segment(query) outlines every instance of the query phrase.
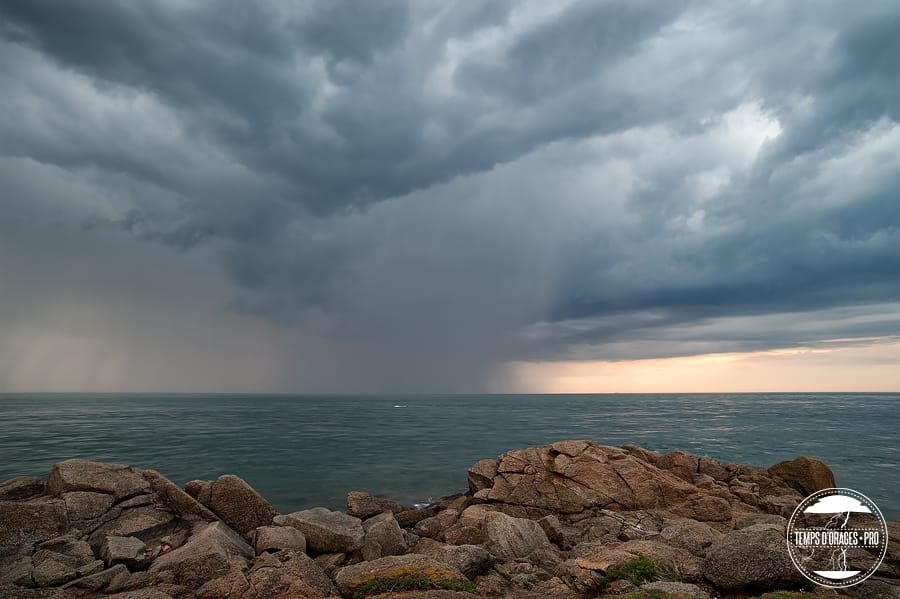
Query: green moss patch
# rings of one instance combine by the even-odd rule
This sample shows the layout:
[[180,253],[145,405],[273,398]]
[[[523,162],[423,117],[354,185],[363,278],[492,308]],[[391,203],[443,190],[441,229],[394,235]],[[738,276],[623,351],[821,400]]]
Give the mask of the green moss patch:
[[460,583],[444,580],[436,580],[424,576],[410,575],[405,575],[398,577],[387,579],[382,578],[362,583],[354,589],[353,599],[363,599],[370,596],[391,592],[399,592],[415,590],[430,590],[435,589],[474,592],[476,588],[475,582]]
[[[613,581],[620,580],[628,580],[637,587],[646,582],[662,580],[677,581],[681,580],[677,573],[664,569],[642,554],[638,554],[638,559],[620,568],[608,571],[599,580],[598,588],[602,590]],[[665,599],[666,595],[664,592],[660,597]],[[647,594],[654,599],[658,599],[654,595]],[[657,591],[650,591],[646,593],[653,593]]]

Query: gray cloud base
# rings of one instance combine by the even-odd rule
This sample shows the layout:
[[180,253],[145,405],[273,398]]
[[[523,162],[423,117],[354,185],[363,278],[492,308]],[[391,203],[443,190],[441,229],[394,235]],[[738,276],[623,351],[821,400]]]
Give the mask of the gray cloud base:
[[[100,306],[113,301],[148,325],[119,344],[135,343],[155,321],[203,313],[208,327],[238,331],[249,318],[280,355],[272,389],[457,391],[485,389],[500,365],[512,360],[625,359],[817,344],[833,339],[900,335],[900,200],[900,84],[899,11],[894,3],[763,3],[752,6],[718,6],[694,2],[450,3],[213,3],[10,0],[0,6],[4,92],[0,98],[0,171],[4,185],[1,264],[8,291],[0,298],[0,322],[32,336],[39,331],[71,332],[71,322],[47,322],[48,296],[61,314],[87,296]],[[149,282],[191,309],[127,292]],[[8,346],[0,355],[9,376],[23,368],[21,353]],[[160,352],[180,338],[174,334],[146,351]],[[163,269],[130,269],[149,260],[170,265]],[[245,358],[220,346],[222,363]],[[111,336],[101,323],[90,334]]]

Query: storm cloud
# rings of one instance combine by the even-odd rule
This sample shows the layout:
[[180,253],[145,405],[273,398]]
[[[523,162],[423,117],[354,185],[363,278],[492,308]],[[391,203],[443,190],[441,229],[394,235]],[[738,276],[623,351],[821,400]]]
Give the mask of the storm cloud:
[[895,3],[761,2],[725,5],[702,2],[585,1],[579,2],[314,2],[7,0],[0,5],[0,210],[0,376],[8,389],[42,388],[305,391],[477,391],[492,387],[504,365],[515,361],[618,360],[896,340],[900,332],[900,9]]

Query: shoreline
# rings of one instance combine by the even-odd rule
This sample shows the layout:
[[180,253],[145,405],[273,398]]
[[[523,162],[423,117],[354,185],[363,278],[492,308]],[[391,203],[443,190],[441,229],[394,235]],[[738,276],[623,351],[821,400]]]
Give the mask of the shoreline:
[[[786,521],[805,495],[836,485],[830,468],[816,459],[801,457],[766,468],[718,461],[680,451],[659,454],[631,444],[618,448],[585,441],[564,441],[515,451],[478,461],[467,469],[468,491],[417,508],[359,491],[348,492],[346,510],[312,508],[283,515],[237,475],[223,475],[213,481],[193,480],[182,489],[155,471],[75,459],[54,464],[47,479],[20,476],[0,484],[0,597],[52,597],[61,599],[102,596],[155,599],[261,599],[265,597],[362,597],[407,587],[419,589],[413,597],[557,598],[593,597],[612,592],[648,596],[745,597],[773,590],[810,591],[810,586],[790,561],[785,540]],[[891,521],[887,557],[873,578],[840,594],[858,596],[900,596],[900,521]],[[628,578],[639,569],[645,578]]]

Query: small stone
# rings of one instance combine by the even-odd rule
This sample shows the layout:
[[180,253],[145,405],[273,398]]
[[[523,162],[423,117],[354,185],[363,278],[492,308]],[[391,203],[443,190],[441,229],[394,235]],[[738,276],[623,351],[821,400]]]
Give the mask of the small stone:
[[701,599],[709,599],[710,595],[699,587],[693,584],[673,581],[655,581],[640,585],[640,590],[645,591],[658,591],[682,598]]
[[662,455],[655,463],[656,467],[669,471],[687,482],[692,483],[694,476],[698,471],[698,457],[683,451],[674,451]]
[[454,509],[446,509],[431,517],[423,519],[415,525],[414,530],[417,535],[437,539],[442,538],[444,531],[457,521],[460,513]]
[[364,492],[352,491],[347,494],[347,514],[364,520],[371,517],[384,512],[388,512],[397,513],[403,511],[403,506],[397,502],[389,499],[377,497]]
[[275,552],[286,549],[296,551],[304,554],[306,550],[306,539],[302,532],[295,528],[287,526],[264,526],[256,529],[252,536],[253,545],[256,553],[258,555],[264,552]]
[[106,513],[112,506],[114,502],[114,497],[108,494],[85,491],[73,491],[62,494],[62,497],[65,502],[68,517],[71,522],[94,519],[99,517]]
[[35,567],[32,573],[32,577],[36,585],[40,587],[55,586],[61,585],[75,578],[77,573],[72,566],[54,559],[46,559]]
[[496,460],[492,459],[484,459],[477,462],[467,470],[468,485],[471,493],[473,494],[485,489],[490,489],[493,485],[493,480],[498,471],[498,464]]
[[708,476],[717,481],[724,481],[728,479],[729,473],[727,469],[717,460],[707,457],[700,457],[698,463],[698,472]]
[[45,492],[45,484],[43,480],[39,478],[27,476],[19,476],[0,483],[0,500],[22,500],[41,495]]
[[604,589],[604,594],[615,595],[623,595],[637,591],[637,586],[628,580],[621,579],[610,582]]
[[326,574],[330,576],[340,567],[346,562],[346,554],[342,553],[326,553],[313,558],[316,563]]
[[173,599],[172,596],[160,590],[151,588],[142,588],[106,596],[104,599]]
[[209,506],[211,495],[212,481],[198,480],[192,480],[185,484],[184,491],[190,496],[205,506]]
[[394,514],[397,521],[401,528],[411,528],[424,519],[434,516],[440,511],[439,508],[432,506],[405,510]]
[[141,562],[145,554],[146,546],[144,542],[135,537],[107,536],[101,548],[101,556],[109,567],[117,563],[134,566]]
[[117,577],[130,574],[127,568],[124,564],[116,564],[116,565],[91,575],[76,579],[64,585],[62,588],[74,588],[89,591],[95,594],[109,585],[112,580]]
[[31,557],[26,555],[10,563],[4,565],[0,572],[0,583],[10,583],[22,586],[30,586],[34,583],[32,577],[33,565]]
[[79,577],[92,575],[97,573],[101,571],[105,568],[105,564],[103,560],[94,560],[78,568],[76,572]]
[[564,543],[565,537],[562,525],[559,520],[555,515],[549,515],[537,520],[538,523],[544,531],[550,541],[560,546]]

